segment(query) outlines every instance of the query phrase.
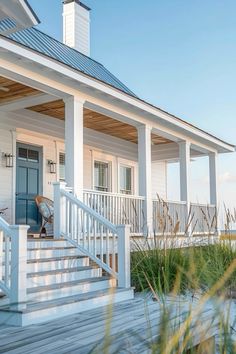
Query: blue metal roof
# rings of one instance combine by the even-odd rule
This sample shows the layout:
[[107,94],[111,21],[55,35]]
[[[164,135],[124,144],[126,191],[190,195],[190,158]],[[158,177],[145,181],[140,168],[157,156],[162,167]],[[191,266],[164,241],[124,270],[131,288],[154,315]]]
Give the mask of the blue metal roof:
[[0,21],[0,33],[3,32],[3,34],[6,30],[6,32],[15,28],[16,28],[17,25],[16,25],[15,21],[9,18],[5,18]]
[[[71,48],[55,39],[42,32],[35,28],[29,28],[11,34],[7,36],[10,39],[33,50],[45,55],[60,62],[69,66],[74,69],[78,70],[83,73],[103,82],[116,88],[130,95],[136,97],[136,95],[130,90],[118,79],[106,69],[103,65],[72,48]],[[0,30],[1,28],[1,22],[0,24]]]

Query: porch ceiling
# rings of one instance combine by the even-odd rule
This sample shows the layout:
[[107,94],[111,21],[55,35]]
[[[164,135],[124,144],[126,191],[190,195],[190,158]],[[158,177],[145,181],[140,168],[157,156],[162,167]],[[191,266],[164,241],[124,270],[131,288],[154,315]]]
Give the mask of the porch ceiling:
[[[138,138],[137,129],[133,126],[130,125],[93,111],[86,109],[84,111],[84,126],[93,130],[135,143],[138,143]],[[61,120],[65,120],[65,106],[63,100],[55,101],[27,108],[32,111],[53,117]],[[158,135],[152,134],[152,143],[155,145],[161,144],[170,143],[171,141]]]
[[37,95],[42,92],[33,88],[29,87],[17,82],[11,80],[0,76],[0,104],[8,103],[27,97]]

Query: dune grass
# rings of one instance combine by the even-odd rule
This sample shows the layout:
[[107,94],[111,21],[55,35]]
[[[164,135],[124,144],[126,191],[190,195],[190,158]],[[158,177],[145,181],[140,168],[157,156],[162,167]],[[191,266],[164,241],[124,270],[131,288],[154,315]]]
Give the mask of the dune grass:
[[[171,293],[176,285],[176,279],[179,279],[178,292],[183,294],[189,291],[194,291],[199,290],[203,291],[210,288],[223,276],[230,265],[236,258],[236,246],[229,241],[221,241],[214,244],[209,243],[203,246],[177,247],[165,247],[163,244],[157,247],[158,240],[154,241],[155,247],[153,245],[153,240],[148,240],[144,243],[135,243],[135,252],[132,253],[131,261],[132,277],[132,285],[139,291],[148,290],[151,286],[157,293],[166,294]],[[236,269],[223,287],[236,290]]]

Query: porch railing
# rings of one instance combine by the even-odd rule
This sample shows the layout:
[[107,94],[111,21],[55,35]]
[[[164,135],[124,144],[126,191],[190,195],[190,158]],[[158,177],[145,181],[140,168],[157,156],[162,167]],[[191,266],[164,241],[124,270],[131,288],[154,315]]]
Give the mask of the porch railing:
[[161,199],[156,199],[158,200],[153,200],[153,226],[154,234],[158,235],[159,234],[171,234],[169,235],[178,234],[185,234],[186,231],[188,215],[186,202],[165,201]]
[[145,199],[144,197],[122,194],[109,193],[97,191],[84,190],[84,203],[98,213],[115,225],[127,224],[131,226],[131,233],[138,235],[143,234],[144,226],[145,222],[144,211],[144,203]]
[[209,234],[215,233],[217,229],[217,210],[216,206],[212,205],[207,205],[195,203],[191,203],[190,211],[192,223],[192,233],[195,234],[200,234],[204,233]]
[[108,273],[117,279],[119,287],[130,287],[130,226],[126,225],[116,225],[108,220],[92,208],[81,201],[71,193],[67,191],[64,183],[54,183],[54,236],[58,238],[63,236],[81,251]]
[[27,297],[26,293],[27,271],[27,231],[29,227],[24,225],[22,226],[11,226],[0,216],[0,288],[3,293],[9,297],[11,306],[16,306],[17,309],[22,306],[24,307],[26,303]]

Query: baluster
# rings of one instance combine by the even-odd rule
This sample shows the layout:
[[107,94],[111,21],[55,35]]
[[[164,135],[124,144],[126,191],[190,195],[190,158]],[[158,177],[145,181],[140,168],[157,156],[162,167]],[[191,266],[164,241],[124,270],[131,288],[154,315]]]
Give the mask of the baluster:
[[97,236],[96,238],[97,234],[97,222],[95,218],[94,221],[94,229],[93,233],[94,237],[94,244],[93,253],[95,257],[97,254],[96,255],[97,251]]
[[100,233],[100,258],[102,262],[104,261],[103,256],[103,226],[104,225],[100,224],[100,229],[99,227],[100,231],[99,229]]
[[10,287],[10,262],[11,264],[10,255],[10,238],[9,236],[5,234],[5,283],[7,287]]
[[106,263],[109,267],[110,266],[110,262],[109,247],[109,231],[110,230],[106,229]]
[[118,253],[118,249],[116,249],[117,245],[116,247],[115,240],[117,239],[116,235],[112,232],[112,243],[111,247],[112,257],[112,267],[113,271],[117,272],[116,259],[116,254]]
[[4,234],[2,230],[0,230],[0,281],[4,280],[3,279],[3,260],[4,262],[3,257],[3,244]]
[[69,236],[69,227],[68,212],[68,202],[69,202],[66,198],[66,212],[65,210],[66,218],[65,222],[66,220],[65,224],[66,232],[67,236]]
[[76,236],[77,244],[81,243],[79,241],[80,236],[79,221],[79,208],[77,205],[76,212]]
[[81,210],[81,222],[82,234],[82,238],[83,246],[85,249],[85,244],[86,238],[85,240],[86,235],[85,232],[86,234],[85,225],[85,215],[83,210]]
[[87,248],[90,253],[90,246],[91,248],[90,241],[91,243],[90,234],[90,215],[88,214],[86,214],[87,222],[87,227],[86,225],[87,229]]

